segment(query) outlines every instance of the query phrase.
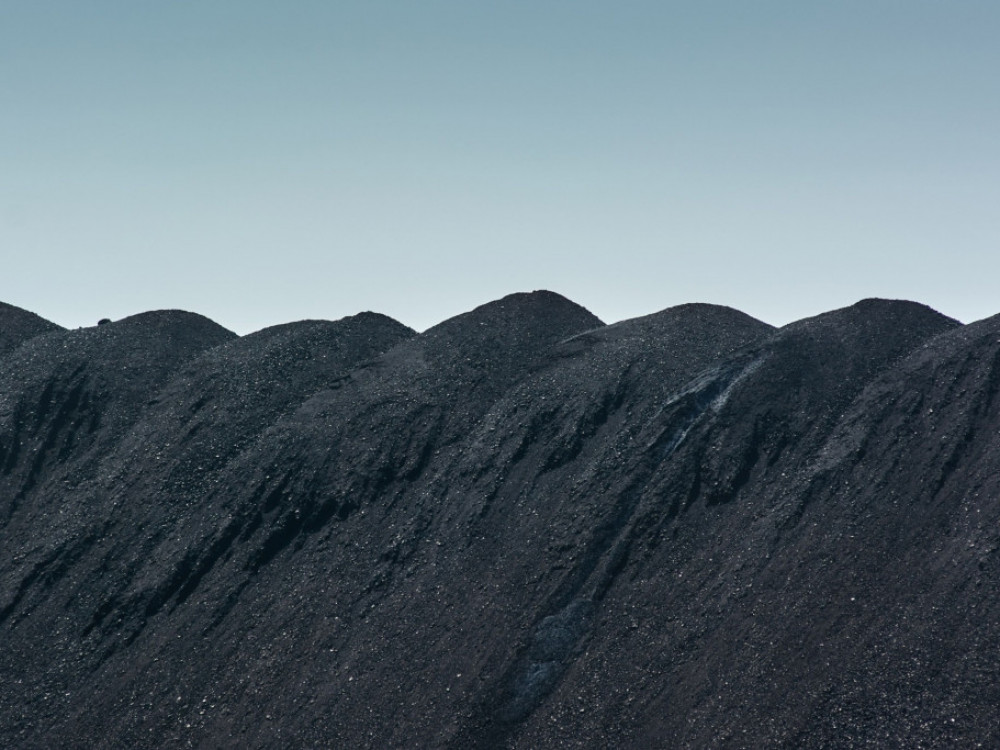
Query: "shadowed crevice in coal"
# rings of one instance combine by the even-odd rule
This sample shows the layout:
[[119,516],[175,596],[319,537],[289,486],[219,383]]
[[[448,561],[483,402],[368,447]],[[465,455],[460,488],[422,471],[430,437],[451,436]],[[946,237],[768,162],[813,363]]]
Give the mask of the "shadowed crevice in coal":
[[[22,577],[9,601],[0,610],[0,624],[9,619],[18,609],[24,599],[31,594],[44,596],[46,590],[61,578],[65,576],[92,546],[97,537],[93,534],[71,542],[64,542],[35,563],[31,567]],[[13,626],[16,626],[18,618],[14,618]]]
[[533,630],[525,653],[515,666],[496,716],[499,722],[508,724],[520,721],[527,717],[556,686],[574,652],[579,649],[580,643],[588,631],[594,607],[591,602],[584,600],[574,600],[558,612],[543,618]]

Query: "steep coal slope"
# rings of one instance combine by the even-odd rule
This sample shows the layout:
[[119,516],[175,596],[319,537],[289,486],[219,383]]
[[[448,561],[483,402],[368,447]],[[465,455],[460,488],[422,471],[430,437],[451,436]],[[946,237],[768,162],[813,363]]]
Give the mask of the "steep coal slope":
[[[72,576],[52,576],[51,564],[39,578],[38,567],[22,569],[17,588],[45,598],[45,604],[16,600],[9,606],[15,622],[9,642],[19,645],[17,665],[28,673],[22,678],[27,694],[50,696],[52,702],[38,708],[48,712],[68,710],[66,697],[79,694],[88,674],[107,654],[131,640],[168,597],[182,595],[197,571],[188,570],[188,578],[178,578],[178,571],[212,554],[202,540],[220,514],[211,504],[201,502],[205,487],[213,486],[214,469],[272,421],[330,381],[414,333],[383,315],[364,314],[333,323],[311,321],[272,328],[222,344],[187,362],[144,407],[142,417],[115,447],[100,454],[98,478],[60,497],[61,538],[54,567],[72,568]],[[47,642],[43,631],[55,618],[71,622],[60,649]],[[152,580],[143,581],[141,571],[153,568]],[[0,725],[24,728],[23,722],[11,720]],[[54,508],[38,503],[47,512]]]
[[151,398],[180,364],[206,349],[236,336],[202,316],[176,311],[143,313],[108,325],[36,336],[0,361],[0,513],[9,517],[17,503],[42,480],[77,484],[93,476],[97,455],[115,442],[139,418]]
[[[197,548],[171,547],[170,536],[135,576],[136,591],[164,591],[169,601],[146,597],[145,606],[126,618],[143,626],[130,645],[112,656],[103,670],[109,687],[73,713],[70,722],[44,742],[105,736],[109,719],[120,723],[111,733],[130,746],[175,730],[178,711],[194,711],[188,704],[176,706],[173,693],[211,695],[214,705],[227,705],[226,713],[195,714],[198,727],[213,721],[209,742],[238,742],[247,746],[280,736],[267,733],[309,729],[297,700],[306,687],[300,673],[331,653],[311,648],[316,628],[325,641],[332,637],[328,623],[343,604],[361,597],[393,533],[365,507],[375,501],[385,506],[410,486],[438,447],[459,441],[473,421],[509,383],[516,382],[559,339],[601,323],[583,309],[549,292],[510,296],[429,330],[342,380],[337,389],[320,393],[268,432],[220,477],[210,495],[198,503],[213,508],[212,532]],[[260,642],[276,655],[288,648],[284,667],[260,659]],[[265,693],[274,701],[266,710],[282,717],[282,722],[259,723]],[[329,723],[334,718],[318,706],[307,718]],[[150,707],[140,724],[134,720],[136,701]],[[363,557],[351,548],[369,542]],[[255,695],[247,695],[247,679],[254,687]],[[372,540],[389,539],[376,548]]]
[[[566,675],[552,704],[518,729],[522,746],[549,746],[585,736],[589,742],[664,747],[723,747],[798,746],[790,737],[807,726],[797,722],[810,715],[810,691],[824,689],[823,666],[831,659],[830,638],[814,636],[825,611],[813,598],[819,582],[848,574],[854,561],[840,557],[834,543],[826,559],[796,534],[830,528],[831,519],[807,527],[794,521],[813,495],[804,474],[823,452],[827,434],[874,376],[892,372],[900,357],[956,324],[917,304],[869,301],[788,327],[762,346],[745,351],[724,367],[708,371],[675,394],[664,413],[667,435],[682,427],[676,443],[647,485],[622,536],[620,570],[585,654]],[[774,655],[780,633],[798,646],[796,671]],[[788,571],[817,560],[823,562],[795,588],[787,586]],[[776,568],[775,559],[785,551],[789,568]],[[803,648],[803,640],[817,647],[813,653]],[[833,485],[837,497],[845,488]]]
[[[61,560],[59,574],[18,579],[21,593],[3,624],[8,682],[0,692],[0,741],[9,746],[472,747],[726,747],[993,746],[999,741],[994,676],[1000,666],[1000,616],[988,593],[997,585],[999,318],[964,328],[918,304],[871,300],[776,331],[733,310],[696,304],[608,327],[556,294],[507,297],[398,344],[382,357],[336,377],[317,368],[313,397],[298,389],[278,406],[264,392],[247,400],[267,417],[242,413],[225,366],[190,369],[241,342],[214,349],[175,373],[103,462],[86,498],[94,514],[114,519],[91,555]],[[218,446],[228,453],[201,473],[193,460]],[[51,495],[50,514],[68,495]],[[158,454],[165,465],[144,472]]]
[[[156,489],[170,483],[175,491],[201,493],[203,482],[241,453],[261,433],[316,392],[337,383],[353,369],[377,357],[399,343],[413,336],[415,332],[390,318],[372,313],[365,313],[335,321],[305,321],[268,328],[214,348],[187,365],[160,392],[142,420],[122,442],[131,455],[119,459],[124,466],[137,467],[143,481],[152,479]],[[170,472],[170,478],[149,476],[149,463],[142,454],[152,447],[156,450],[156,464]]]
[[[38,661],[51,662],[54,651],[75,646],[75,623],[50,600],[50,585],[72,586],[88,549],[109,525],[108,508],[89,504],[87,489],[102,482],[101,459],[142,414],[149,400],[179,365],[207,348],[234,338],[234,334],[199,316],[172,310],[142,314],[97,328],[61,332],[35,337],[0,360],[0,543],[6,554],[0,562],[0,624],[5,630],[1,669],[12,685],[27,686]],[[46,611],[39,623],[22,630],[23,638],[14,634],[25,615],[40,606]],[[27,696],[39,701],[45,690]],[[15,725],[4,718],[4,729]]]
[[373,500],[391,503],[401,492],[409,492],[431,463],[452,446],[460,443],[501,394],[543,362],[552,346],[565,337],[603,324],[586,310],[548,291],[510,296],[449,320],[390,350],[385,356],[353,372],[334,388],[318,393],[277,426],[235,471],[242,477],[253,471],[257,485],[255,525],[261,522],[260,512],[278,511],[279,518],[268,524],[255,567],[267,562],[300,532],[318,529],[335,515],[342,519]]
[[[493,583],[478,573],[489,554],[481,538],[484,532],[520,537],[519,520],[534,524],[534,516],[497,514],[475,528],[454,521],[455,513],[479,515],[480,487],[472,486],[483,440],[524,422],[522,432],[536,429],[518,412],[519,404],[545,411],[547,399],[580,391],[567,413],[586,412],[594,391],[619,388],[624,374],[632,396],[640,399],[648,382],[669,377],[681,384],[708,361],[769,333],[769,327],[728,309],[693,306],[610,329],[600,329],[557,346],[556,365],[542,364],[480,421],[473,436],[441,434],[422,475],[394,481],[369,503],[329,522],[322,533],[299,533],[297,540],[254,574],[234,604],[228,598],[231,574],[215,571],[185,604],[204,614],[203,622],[181,626],[184,638],[173,637],[177,621],[165,622],[159,664],[193,663],[185,673],[183,695],[206,695],[209,705],[228,707],[225,716],[211,710],[209,720],[185,702],[183,718],[218,740],[250,746],[331,741],[345,746],[438,745],[478,700],[472,691],[496,692],[484,677],[479,685],[475,661],[509,653],[521,635],[519,627],[539,619],[534,607],[548,592],[532,583],[536,602],[522,601],[521,571],[502,599],[489,597]],[[295,489],[294,479],[282,485],[289,492],[274,498],[264,529],[285,528],[280,512],[307,518],[309,496]],[[380,409],[429,403],[432,386],[442,388],[445,410],[455,401],[449,379],[424,370],[410,390],[420,400],[379,402]],[[136,679],[147,702],[169,714],[178,708],[158,697],[177,674],[164,675],[154,663]],[[539,561],[519,547],[512,558],[531,579]],[[249,548],[234,551],[233,568],[255,564]],[[90,716],[121,715],[122,708],[109,706],[87,712]],[[482,330],[475,318],[455,322],[472,335]],[[468,367],[463,359],[440,364],[449,373]],[[535,455],[516,462],[537,467],[550,459]],[[352,476],[332,474],[327,487],[342,493],[332,481],[351,482]],[[338,428],[366,438],[372,433],[350,425]],[[348,486],[347,497],[358,497],[366,486]],[[511,480],[511,502],[517,502],[519,480]],[[517,325],[498,328],[521,340]],[[198,669],[204,659],[220,664],[218,669]],[[133,743],[144,735],[138,731],[122,735]],[[502,581],[506,562],[491,573]],[[515,437],[505,461],[509,461],[520,441]],[[262,726],[257,718],[263,711],[273,718]],[[398,430],[396,421],[388,421],[384,432]],[[535,450],[544,453],[548,440],[540,440]],[[401,461],[409,450],[409,441],[401,444]],[[503,465],[491,481],[502,483]],[[169,726],[157,722],[154,736]],[[579,352],[593,350],[593,362]],[[290,434],[275,442],[287,446]],[[398,361],[398,350],[385,359]]]
[[[253,493],[244,478],[246,467],[257,459],[241,457],[244,450],[277,421],[323,387],[342,380],[348,372],[414,335],[413,331],[387,317],[367,313],[333,322],[304,322],[262,331],[213,349],[187,366],[157,397],[157,407],[123,440],[122,449],[105,462],[125,469],[107,493],[113,502],[131,496],[149,496],[141,525],[158,533],[135,539],[126,556],[116,564],[121,571],[116,589],[107,588],[91,626],[113,640],[133,638],[148,617],[185,599],[215,562],[237,542],[236,534],[250,535],[252,521],[239,513],[239,504],[247,502]],[[119,623],[103,633],[104,618],[112,613],[130,616],[126,627]],[[219,503],[207,499],[219,495]]]
[[61,327],[35,314],[12,305],[0,302],[0,357],[37,335],[58,331]]
[[[1000,457],[998,393],[1000,386],[1000,317],[958,329],[929,342],[888,375],[867,388],[840,422],[814,464],[804,474],[809,503],[792,516],[800,536],[795,545],[782,545],[780,562],[790,587],[801,587],[811,578],[812,595],[802,604],[815,612],[815,642],[800,646],[802,626],[778,631],[767,660],[791,665],[792,671],[813,672],[803,662],[822,663],[819,651],[831,665],[812,677],[812,699],[773,712],[774,719],[799,728],[787,744],[802,747],[823,747],[849,739],[854,745],[899,743],[908,747],[996,747],[1000,742],[996,675],[1000,669],[1000,607],[994,595],[1000,572],[1000,504]],[[834,569],[821,576],[824,565]]]
[[[386,618],[384,623],[401,655],[409,649],[421,663],[417,675],[435,674],[440,689],[423,694],[416,679],[399,695],[401,712],[418,705],[421,714],[410,719],[423,727],[428,745],[454,740],[457,747],[499,744],[545,699],[588,636],[593,616],[615,572],[617,534],[633,509],[634,487],[648,480],[648,469],[631,463],[636,443],[664,400],[693,375],[772,333],[770,327],[733,310],[706,305],[688,305],[577,336],[556,347],[549,362],[502,399],[468,439],[464,448],[435,478],[429,492],[443,495],[442,511],[423,536],[441,542],[430,549],[423,588],[435,592],[434,606],[414,600],[401,585],[382,612],[404,611],[404,621],[422,624],[412,632]],[[402,726],[391,736],[393,745],[404,745],[412,727]],[[386,674],[362,696],[370,701],[388,678]],[[446,618],[435,618],[436,608],[449,612]]]

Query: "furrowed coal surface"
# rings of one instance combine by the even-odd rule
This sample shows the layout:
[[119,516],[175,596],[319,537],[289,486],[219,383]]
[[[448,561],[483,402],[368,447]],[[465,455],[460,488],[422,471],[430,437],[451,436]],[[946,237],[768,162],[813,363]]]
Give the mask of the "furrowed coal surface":
[[712,748],[999,747],[1000,730],[1000,316],[964,326],[912,301],[869,300],[777,329],[730,308],[692,303],[610,326],[556,293],[506,296],[419,334],[378,313],[276,326],[242,338],[191,312],[157,311],[86,329],[65,330],[21,309],[0,304],[0,746],[15,748],[410,748]]

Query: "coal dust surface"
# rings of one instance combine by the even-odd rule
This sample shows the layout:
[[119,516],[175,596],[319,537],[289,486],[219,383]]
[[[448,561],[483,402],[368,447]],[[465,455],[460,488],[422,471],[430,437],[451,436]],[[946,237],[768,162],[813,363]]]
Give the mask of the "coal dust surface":
[[0,748],[903,748],[1000,748],[1000,316],[965,325],[914,302],[871,299],[777,329],[728,307],[691,303],[609,326],[557,293],[537,292],[506,296],[419,333],[379,313],[282,325],[240,337],[196,313],[162,310],[68,331],[16,306],[0,307]]

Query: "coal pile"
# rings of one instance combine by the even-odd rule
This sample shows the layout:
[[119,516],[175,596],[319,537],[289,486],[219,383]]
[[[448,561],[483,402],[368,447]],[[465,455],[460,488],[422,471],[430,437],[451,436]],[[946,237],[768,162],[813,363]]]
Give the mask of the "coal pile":
[[1000,316],[965,326],[913,302],[870,300],[777,329],[730,308],[692,303],[610,326],[556,293],[534,291],[489,303],[419,334],[378,313],[276,326],[241,338],[195,313],[156,311],[86,329],[65,330],[19,308],[0,304],[0,745],[18,748],[554,748],[559,747],[722,748],[1000,747]]

